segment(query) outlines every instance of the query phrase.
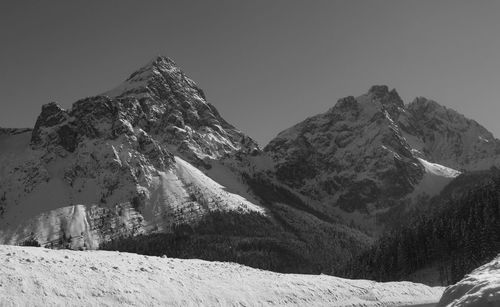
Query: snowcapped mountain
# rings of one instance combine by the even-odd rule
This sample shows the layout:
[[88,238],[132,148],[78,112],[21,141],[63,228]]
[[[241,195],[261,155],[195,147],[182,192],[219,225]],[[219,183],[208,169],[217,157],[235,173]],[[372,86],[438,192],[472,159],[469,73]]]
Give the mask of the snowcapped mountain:
[[395,90],[391,90],[386,86],[373,86],[367,93],[356,98],[351,96],[340,99],[328,112],[311,117],[279,134],[263,149],[275,160],[276,176],[280,181],[314,199],[338,208],[345,217],[361,224],[368,222],[358,220],[383,213],[400,205],[414,202],[425,197],[437,195],[443,187],[464,170],[485,169],[499,163],[500,143],[491,133],[477,123],[452,110],[424,98],[418,98],[406,106]]
[[[44,105],[33,130],[1,129],[0,134],[0,158],[2,162],[0,192],[2,196],[2,218],[0,238],[3,242],[17,243],[33,236],[42,243],[96,248],[99,243],[117,235],[131,235],[153,231],[164,231],[179,223],[197,221],[207,210],[230,210],[251,211],[266,215],[264,208],[238,195],[225,191],[224,187],[212,180],[184,159],[196,162],[206,158],[217,159],[229,154],[258,150],[256,143],[222,119],[214,107],[206,102],[202,91],[167,58],[160,56],[135,73],[116,89],[102,95],[76,101],[70,110],[65,110],[55,103]],[[203,203],[195,197],[204,198]]]
[[298,265],[317,271],[348,259],[354,251],[367,245],[370,240],[367,236],[315,211],[293,192],[281,187],[271,187],[258,195],[245,179],[272,168],[272,161],[263,154],[253,140],[226,122],[205,98],[202,90],[168,58],[158,57],[134,73],[123,83],[109,92],[77,101],[67,111],[54,102],[44,105],[33,130],[0,129],[0,243],[17,244],[36,241],[44,246],[79,248],[97,248],[104,243],[127,237],[162,233],[189,232],[204,242],[214,240],[249,261],[258,257],[279,263],[272,257],[291,257],[290,265],[282,270],[297,270]]

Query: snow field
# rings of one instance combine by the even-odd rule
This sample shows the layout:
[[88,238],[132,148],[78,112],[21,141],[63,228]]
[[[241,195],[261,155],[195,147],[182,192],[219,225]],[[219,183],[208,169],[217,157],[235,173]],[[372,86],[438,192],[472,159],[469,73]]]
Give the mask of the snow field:
[[438,302],[443,289],[407,282],[378,283],[366,280],[348,280],[325,275],[280,274],[251,268],[232,263],[212,262],[193,259],[188,260],[143,256],[135,254],[101,251],[86,251],[54,250],[30,247],[0,246],[0,306],[7,306],[270,306],[400,306]]

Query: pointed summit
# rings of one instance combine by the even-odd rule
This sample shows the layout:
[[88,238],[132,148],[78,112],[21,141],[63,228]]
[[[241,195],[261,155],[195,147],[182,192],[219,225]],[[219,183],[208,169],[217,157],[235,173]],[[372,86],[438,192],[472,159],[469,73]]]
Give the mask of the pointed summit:
[[168,63],[166,64],[176,65],[174,61],[170,58],[166,56],[160,55],[158,56],[152,60],[152,63],[157,64],[163,64]]
[[161,74],[161,72],[167,72],[177,68],[175,62],[171,59],[165,56],[160,55],[155,58],[151,60],[145,65],[130,75],[125,81],[137,80],[141,80],[148,77],[152,77],[155,74]]
[[173,60],[165,56],[158,56],[131,74],[124,82],[113,89],[102,94],[103,95],[113,97],[134,96],[138,98],[146,96],[159,96],[161,93],[170,92],[173,85],[180,89],[187,86],[187,89],[193,89],[200,94],[204,101],[204,96],[201,91],[191,79],[187,78],[185,74],[178,68]]
[[207,157],[218,158],[226,154],[240,150],[247,151],[252,151],[258,148],[255,142],[223,119],[213,105],[207,103],[204,91],[178,67],[173,60],[165,56],[158,56],[130,75],[124,82],[114,89],[101,95],[122,101],[135,100],[139,102],[141,112],[150,127],[154,127],[158,131],[162,131],[163,135],[182,150],[190,152],[199,158]]
[[367,94],[372,95],[373,99],[378,100],[383,104],[386,105],[390,104],[395,105],[398,107],[404,107],[404,103],[403,101],[395,89],[389,90],[388,86],[384,85],[373,85],[369,90]]

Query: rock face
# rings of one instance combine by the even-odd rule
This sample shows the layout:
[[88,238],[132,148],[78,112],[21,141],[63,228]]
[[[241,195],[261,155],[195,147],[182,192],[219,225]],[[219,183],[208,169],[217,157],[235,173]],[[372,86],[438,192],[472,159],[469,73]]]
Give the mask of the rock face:
[[356,98],[351,96],[341,99],[328,112],[311,117],[279,134],[264,149],[276,162],[276,176],[280,181],[310,197],[339,208],[348,213],[358,212],[371,215],[385,211],[420,195],[434,195],[462,170],[488,168],[498,162],[500,143],[484,127],[456,112],[424,98],[418,98],[406,106],[395,90],[389,90],[387,86],[373,86],[367,93]]

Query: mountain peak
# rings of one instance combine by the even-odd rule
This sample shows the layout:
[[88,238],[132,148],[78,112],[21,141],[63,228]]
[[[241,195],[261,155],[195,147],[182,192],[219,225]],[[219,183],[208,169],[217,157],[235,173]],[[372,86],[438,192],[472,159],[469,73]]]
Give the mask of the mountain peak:
[[408,107],[413,108],[420,108],[433,109],[441,108],[445,107],[441,105],[435,101],[422,96],[418,96],[420,97],[416,97],[408,106]]
[[368,92],[373,94],[381,97],[389,93],[389,89],[387,85],[375,85],[371,86]]
[[404,107],[404,103],[400,96],[395,89],[389,90],[389,87],[386,85],[374,85],[369,89],[368,94],[372,95],[373,99],[379,100],[382,104],[387,105],[395,105],[398,107]]
[[[181,84],[192,88],[196,87],[195,83],[191,80],[179,69],[171,58],[161,55],[152,59],[146,64],[131,74],[124,82],[113,89],[102,94],[102,95],[111,97],[132,96],[139,98],[145,96],[158,94],[158,91],[164,92],[169,90],[170,85],[175,84]],[[200,93],[200,97],[204,98]]]
[[181,151],[194,153],[198,158],[203,157],[219,158],[226,154],[241,150],[250,151],[258,148],[257,144],[223,119],[213,105],[209,104],[202,89],[179,68],[172,59],[165,56],[157,56],[132,74],[121,84],[115,88],[101,95],[121,101],[137,101],[139,113],[143,117],[131,122],[140,122],[149,121],[148,125],[143,127],[148,131],[154,127],[155,131],[162,131],[163,138],[167,139],[171,143],[179,147]]
[[461,114],[454,110],[446,107],[440,104],[433,100],[421,96],[415,98],[409,105],[408,103],[407,109],[414,114],[417,118],[423,117],[427,117],[426,118],[430,116],[434,118],[440,114],[442,115],[447,114],[448,118],[450,116],[461,120],[465,120],[465,117]]
[[157,64],[166,63],[170,64],[175,65],[175,62],[170,58],[166,56],[160,55],[156,57],[150,62]]
[[176,64],[171,58],[161,55],[156,57],[151,60],[145,65],[140,68],[131,74],[125,81],[142,81],[152,77],[153,76],[162,72],[163,71],[167,72],[176,69]]
[[176,64],[174,60],[168,57],[161,55],[159,55],[151,60],[145,65],[138,70],[129,77],[129,79],[137,72],[147,72],[147,71],[152,73],[156,72],[173,70],[171,69],[176,68]]

